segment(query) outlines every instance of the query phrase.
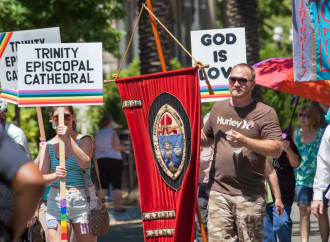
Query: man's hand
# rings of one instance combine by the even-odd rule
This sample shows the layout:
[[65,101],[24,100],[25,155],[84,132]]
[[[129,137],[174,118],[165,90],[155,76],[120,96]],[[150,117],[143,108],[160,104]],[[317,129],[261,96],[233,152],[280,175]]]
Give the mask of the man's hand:
[[228,142],[232,147],[236,148],[244,146],[244,145],[243,141],[245,136],[238,132],[233,130],[229,130],[231,131],[225,132],[226,136],[226,138]]
[[311,207],[313,215],[317,218],[319,218],[319,215],[322,214],[323,214],[323,201],[319,200],[315,200],[313,201],[312,202]]
[[275,204],[277,215],[280,216],[282,215],[284,210],[284,206],[281,199],[275,199]]

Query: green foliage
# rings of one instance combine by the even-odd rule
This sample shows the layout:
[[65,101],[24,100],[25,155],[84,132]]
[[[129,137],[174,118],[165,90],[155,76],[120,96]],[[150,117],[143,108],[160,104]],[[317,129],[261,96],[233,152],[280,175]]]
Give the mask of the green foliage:
[[210,112],[212,108],[215,103],[216,102],[204,102],[206,103],[201,103],[201,110],[202,116],[203,116],[209,112]]
[[299,127],[299,122],[297,118],[297,114],[298,110],[304,106],[308,105],[312,105],[310,100],[299,97],[299,99],[295,114],[293,114],[294,109],[294,107],[298,98],[297,96],[296,99],[293,105],[290,105],[291,101],[292,101],[293,95],[287,93],[274,90],[274,89],[264,87],[262,88],[263,94],[264,102],[268,104],[274,108],[278,116],[280,123],[281,127],[286,128],[288,127],[292,116],[293,115],[293,121],[291,126],[294,127]]
[[175,57],[176,58],[173,58],[170,62],[171,70],[175,70],[182,69],[183,67],[180,61]]
[[265,60],[270,58],[279,57],[292,57],[291,46],[289,47],[286,45],[282,47],[284,48],[279,49],[277,45],[272,41],[267,40],[264,44],[264,48],[263,48],[259,51],[261,60]]
[[[260,37],[260,46],[261,44],[260,52],[261,60],[273,57],[292,57],[292,43],[290,39],[289,40],[291,25],[292,27],[292,21],[291,16],[274,16],[264,20],[264,24],[263,26],[264,30],[263,34],[267,37]],[[274,33],[274,28],[277,26],[282,27],[283,31],[281,45],[280,43],[280,48],[276,44],[272,37]],[[267,58],[263,58],[266,54]]]
[[123,18],[125,14],[125,10],[123,6],[124,0],[109,1],[107,0],[47,0],[2,0],[0,3],[0,20],[0,28],[2,32],[9,31],[53,27],[60,26],[61,38],[63,43],[68,42],[79,42],[83,41],[90,42],[102,42],[104,49],[118,55],[118,44],[123,33],[115,29],[112,24],[113,20]]
[[0,19],[2,19],[2,21],[0,21],[0,27],[1,31],[7,30],[8,31],[15,30],[17,25],[25,25],[26,17],[29,11],[22,5],[21,1],[17,0],[1,0],[0,3],[0,10],[1,8],[0,15]]
[[291,15],[291,10],[292,0],[279,0],[275,1],[271,0],[258,0],[258,7],[259,29],[259,36],[261,41],[267,39],[271,39],[273,34],[273,30],[275,26],[280,25],[283,29],[284,39],[287,38],[292,24]]

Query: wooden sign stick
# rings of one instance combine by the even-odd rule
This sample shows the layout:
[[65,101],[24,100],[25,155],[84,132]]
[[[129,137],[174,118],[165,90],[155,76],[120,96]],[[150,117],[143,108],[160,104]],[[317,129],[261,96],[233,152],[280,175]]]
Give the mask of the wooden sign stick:
[[[60,181],[60,199],[61,219],[61,241],[67,241],[67,226],[66,205],[66,183],[65,178],[61,178]],[[65,145],[63,137],[59,136],[59,154],[60,166],[64,168],[65,168]],[[58,111],[59,125],[64,125],[64,108],[62,107],[58,107]]]
[[40,141],[42,142],[46,142],[46,138],[45,133],[43,120],[42,113],[40,105],[39,107],[36,107],[38,121],[40,134]]

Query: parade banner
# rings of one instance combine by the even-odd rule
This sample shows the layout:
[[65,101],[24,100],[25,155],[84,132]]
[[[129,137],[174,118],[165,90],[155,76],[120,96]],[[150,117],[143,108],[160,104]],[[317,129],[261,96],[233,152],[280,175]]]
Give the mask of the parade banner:
[[19,79],[18,83],[19,97],[19,106],[44,106],[87,105],[103,105],[103,85],[102,62],[102,43],[63,43],[61,44],[23,45],[18,45],[18,67]]
[[191,31],[191,42],[192,56],[197,60],[203,63],[204,65],[209,64],[209,68],[206,69],[208,78],[214,92],[214,96],[209,94],[208,89],[202,69],[198,71],[199,75],[202,102],[213,102],[231,97],[230,96],[228,79],[233,66],[240,63],[246,63],[246,55],[245,28],[229,28],[227,29],[215,29],[209,30]]
[[198,178],[198,168],[200,137],[200,121],[201,113],[199,80],[196,67],[180,70],[172,71],[116,80],[130,132],[134,149],[139,186],[141,210],[145,241],[194,241],[194,231]]
[[32,44],[55,43],[61,43],[60,35],[60,31],[58,27],[53,27],[55,28],[50,28],[30,30],[10,32],[0,33],[0,76],[2,92],[0,97],[9,102],[16,104],[18,103],[18,83],[17,60],[17,49],[19,45],[26,44]]
[[325,0],[313,1],[294,0],[292,3],[293,39],[294,76],[294,81],[297,82],[305,81],[324,80],[330,79],[330,46],[329,42],[330,36],[330,30],[329,26],[330,16],[330,2]]

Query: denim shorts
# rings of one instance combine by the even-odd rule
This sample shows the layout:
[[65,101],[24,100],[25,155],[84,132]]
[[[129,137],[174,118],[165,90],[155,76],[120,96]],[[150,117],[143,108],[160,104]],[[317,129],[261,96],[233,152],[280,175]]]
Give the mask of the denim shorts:
[[[66,190],[66,208],[67,222],[74,223],[89,224],[88,217],[89,212],[90,214],[90,208],[86,196],[85,189],[81,189],[77,190]],[[57,188],[52,187],[49,193],[47,204],[47,228],[55,228],[57,225],[57,221],[61,221],[60,196],[60,189],[55,189]],[[91,208],[97,208],[97,200],[95,191],[94,187],[89,187],[90,200],[90,204]]]
[[[296,186],[297,199],[297,203],[298,207],[300,204],[306,204],[310,206],[313,196],[313,188],[306,187],[304,186],[298,186],[300,185]],[[323,208],[327,208],[329,207],[328,202],[329,204],[329,200],[326,198],[325,197],[326,192],[327,192],[329,188],[329,186],[326,191],[323,194]]]

